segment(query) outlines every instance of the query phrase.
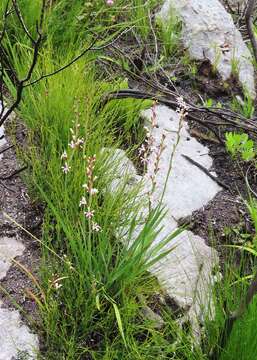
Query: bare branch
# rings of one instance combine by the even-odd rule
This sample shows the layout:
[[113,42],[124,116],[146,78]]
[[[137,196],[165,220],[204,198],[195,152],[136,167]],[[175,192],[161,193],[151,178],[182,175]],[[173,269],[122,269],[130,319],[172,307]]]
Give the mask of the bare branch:
[[27,28],[27,27],[24,20],[22,15],[18,3],[17,5],[17,0],[12,0],[12,3],[16,14],[23,29],[28,38],[31,40],[32,44],[36,43],[35,42],[34,38],[32,36]]
[[[38,36],[36,40],[33,40],[33,55],[31,64],[24,79],[19,80],[16,76],[16,98],[12,104],[7,111],[4,111],[3,94],[3,89],[1,92],[2,109],[0,119],[0,126],[4,125],[3,124],[14,110],[18,107],[22,99],[22,95],[24,88],[25,83],[30,80],[36,65],[42,40],[41,28],[38,28],[37,24],[37,30]],[[0,54],[1,66],[2,78],[3,76],[3,56],[5,55],[3,47],[1,45],[0,50]],[[15,73],[13,68],[10,64],[11,73]],[[27,35],[26,30],[26,26],[25,23],[23,29]],[[13,1],[14,6],[17,5],[15,1]],[[15,12],[21,22],[16,10]],[[21,17],[22,21],[23,23],[23,19]],[[7,18],[4,19],[7,21]],[[9,64],[8,57],[7,59]],[[41,8],[45,9],[44,7]]]
[[6,30],[7,22],[6,20],[10,12],[9,11],[9,3],[10,1],[8,0],[6,4],[5,10],[3,16],[3,27],[0,38],[0,43],[1,43],[4,37]]
[[226,190],[231,191],[231,188],[222,181],[217,177],[212,174],[211,173],[209,170],[199,163],[195,161],[195,160],[184,154],[182,154],[182,158],[183,156],[188,162],[197,167],[209,177],[219,185],[225,189]]
[[42,32],[44,19],[46,8],[46,0],[42,0],[42,4],[40,16],[39,26]]
[[27,169],[27,166],[25,166],[19,169],[14,171],[14,172],[9,175],[4,177],[0,177],[0,178],[1,181],[5,180],[9,180],[16,176],[22,172]]
[[35,84],[46,78],[51,77],[59,73],[73,65],[75,63],[83,57],[87,52],[92,51],[97,51],[105,49],[105,48],[113,46],[116,41],[123,35],[132,29],[130,28],[123,31],[116,37],[110,42],[109,42],[97,47],[94,47],[98,39],[98,36],[93,40],[91,44],[78,55],[65,65],[52,72],[48,74],[43,75],[37,79],[29,83],[24,85],[24,87],[27,87]]
[[245,14],[245,17],[248,34],[252,45],[254,56],[257,63],[257,41],[254,30],[253,19],[254,8],[256,3],[256,0],[249,0],[247,6]]
[[14,147],[14,145],[11,145],[4,148],[5,149],[0,149],[0,155]]
[[[131,30],[132,29],[126,29],[111,41],[109,42],[104,41],[104,43],[98,47],[94,47],[98,37],[95,38],[91,45],[84,50],[67,64],[54,71],[51,73],[43,75],[39,78],[33,81],[31,81],[39,56],[39,52],[43,39],[43,25],[46,7],[46,0],[42,0],[42,4],[39,21],[36,23],[37,39],[33,38],[25,23],[24,19],[21,13],[17,0],[11,0],[13,5],[13,10],[19,21],[24,32],[31,41],[33,46],[33,54],[31,63],[26,75],[23,79],[19,79],[16,74],[15,70],[11,64],[3,46],[0,44],[0,79],[1,83],[0,88],[0,100],[2,107],[0,114],[0,126],[4,125],[3,124],[14,110],[17,109],[22,99],[22,95],[25,88],[26,87],[33,85],[44,79],[57,74],[71,66],[85,55],[89,50],[93,51],[102,50],[109,46],[113,45],[122,35]],[[13,102],[6,111],[3,98],[4,71],[10,72],[10,76],[16,87],[16,96]],[[6,32],[7,22],[7,18],[10,14],[9,5],[9,0],[8,0],[4,15],[3,30],[1,34],[1,39],[2,41]]]
[[29,83],[24,85],[24,87],[27,87],[35,84],[46,78],[51,77],[57,74],[66,69],[72,65],[85,55],[87,52],[93,49],[93,45],[95,44],[96,40],[96,38],[91,45],[84,50],[78,56],[74,58],[68,63],[62,67],[50,73],[43,75],[37,79]]
[[[199,123],[207,128],[214,124],[214,128],[218,126],[227,126],[229,125],[237,129],[243,130],[256,138],[257,136],[257,125],[254,120],[250,120],[230,110],[226,109],[200,107],[193,104],[187,101],[188,111],[188,117],[189,119]],[[180,95],[173,92],[166,91],[166,93],[161,92],[161,88],[157,87],[155,93],[146,92],[141,90],[129,89],[120,90],[115,92],[110,93],[103,99],[102,106],[104,106],[108,101],[116,99],[134,98],[139,99],[149,99],[154,100],[175,110],[177,109],[177,102],[176,97]],[[200,114],[212,115],[214,119],[201,119]],[[211,128],[211,130],[222,143],[221,139],[215,131],[216,130]],[[221,118],[222,122],[216,120]]]
[[7,186],[1,181],[0,182],[0,186],[1,186],[6,189],[6,190],[11,192],[14,193],[15,193],[15,191]]
[[22,99],[22,95],[24,88],[24,84],[28,81],[29,81],[31,77],[37,62],[39,51],[40,46],[42,38],[42,34],[39,34],[38,38],[35,43],[33,53],[33,57],[32,62],[26,76],[23,80],[19,80],[17,86],[16,98],[14,102],[2,116],[0,119],[0,126],[3,125],[3,124],[10,115],[19,105]]
[[229,0],[224,0],[225,5],[230,13],[233,14],[235,13],[234,9],[232,8],[230,3]]

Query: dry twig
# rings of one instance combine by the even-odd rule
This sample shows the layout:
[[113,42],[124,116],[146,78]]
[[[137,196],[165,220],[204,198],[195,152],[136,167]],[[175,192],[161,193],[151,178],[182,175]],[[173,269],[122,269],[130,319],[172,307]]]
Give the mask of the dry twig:
[[252,45],[254,56],[257,63],[257,41],[254,30],[253,19],[254,10],[256,2],[256,0],[249,0],[246,8],[245,17],[248,34]]

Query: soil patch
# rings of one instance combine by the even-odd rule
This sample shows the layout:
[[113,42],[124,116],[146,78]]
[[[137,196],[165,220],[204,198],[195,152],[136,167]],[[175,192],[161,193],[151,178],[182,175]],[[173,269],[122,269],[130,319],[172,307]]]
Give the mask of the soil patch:
[[[40,249],[36,240],[26,234],[10,220],[3,215],[5,213],[16,222],[36,236],[40,238],[40,225],[42,222],[42,206],[32,202],[28,194],[28,190],[20,176],[16,175],[7,180],[3,180],[0,186],[0,233],[2,237],[12,237],[23,243],[25,250],[22,256],[15,259],[18,262],[36,277],[40,262]],[[23,307],[24,313],[20,315],[26,323],[26,313],[35,320],[39,319],[37,312],[35,301],[29,295],[27,289],[34,294],[36,290],[32,282],[29,278],[17,265],[13,265],[9,270],[5,278],[1,281],[0,285],[5,291],[0,291],[0,299],[3,303],[3,307],[15,308],[15,303]],[[4,177],[8,176],[24,165],[18,162],[14,148],[4,152],[1,162],[0,176]],[[26,135],[24,128],[21,124],[17,124],[17,142],[23,145]],[[7,134],[6,139],[7,143],[3,146],[7,147],[11,145],[11,139]],[[10,126],[10,121],[7,127]]]

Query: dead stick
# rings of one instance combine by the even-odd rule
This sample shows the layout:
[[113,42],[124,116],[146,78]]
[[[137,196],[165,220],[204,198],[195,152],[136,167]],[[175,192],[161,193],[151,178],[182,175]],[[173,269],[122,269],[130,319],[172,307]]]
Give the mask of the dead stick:
[[229,191],[231,191],[230,187],[228,186],[216,177],[210,173],[208,169],[207,169],[202,165],[197,162],[189,157],[189,156],[182,154],[183,157],[189,162],[200,169],[202,171],[209,177],[219,185],[225,189]]
[[15,193],[15,191],[7,186],[3,183],[0,181],[0,186],[1,186],[7,190],[11,192]]
[[[103,99],[100,105],[100,108],[102,108],[110,101],[116,99],[121,99],[132,98],[144,100],[144,99],[153,100],[154,100],[161,104],[165,105],[170,108],[174,110],[176,110],[177,106],[177,102],[174,100],[170,100],[161,96],[156,95],[151,93],[147,93],[140,90],[131,89],[127,89],[125,90],[121,90],[114,92],[110,93],[106,96]],[[199,123],[205,127],[211,132],[212,132],[219,142],[219,143],[224,144],[224,142],[219,135],[216,130],[215,130],[208,124],[212,124],[211,123],[200,119],[200,116],[197,117],[192,114],[192,112],[189,112],[187,116],[189,119],[195,121]],[[217,125],[217,122],[212,125]]]
[[15,146],[13,145],[11,145],[1,150],[0,151],[0,155],[12,148]]
[[3,180],[8,180],[19,174],[23,171],[27,169],[27,166],[25,166],[15,171],[11,174],[5,177],[0,177],[0,180],[5,181]]
[[257,61],[257,42],[256,37],[254,32],[253,19],[253,14],[256,1],[257,0],[249,0],[247,6],[245,16],[247,29],[248,33],[252,46],[256,63]]
[[[189,108],[187,118],[191,119],[202,124],[207,127],[208,123],[216,126],[221,125],[227,126],[230,125],[238,129],[243,130],[255,137],[257,136],[257,125],[255,120],[251,120],[247,119],[236,113],[227,109],[224,110],[213,108],[198,107],[194,105],[187,103]],[[173,110],[177,110],[177,99],[170,93],[171,99],[164,96],[139,90],[131,89],[124,89],[109,93],[103,99],[100,108],[105,106],[107,102],[116,99],[134,98],[143,100],[144,99],[155,100],[161,104],[165,105]],[[205,120],[205,121],[199,119],[200,114],[211,115],[223,119],[223,123],[219,123],[216,121]],[[224,143],[215,130],[209,128],[214,134],[221,143]],[[192,115],[196,114],[197,116]]]

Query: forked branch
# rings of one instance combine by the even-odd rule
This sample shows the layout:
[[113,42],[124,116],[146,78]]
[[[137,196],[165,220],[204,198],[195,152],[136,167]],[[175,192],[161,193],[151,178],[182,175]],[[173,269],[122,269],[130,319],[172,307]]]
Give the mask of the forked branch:
[[[90,51],[96,51],[101,50],[113,44],[124,34],[131,29],[124,30],[112,40],[110,42],[104,41],[98,46],[95,46],[98,39],[97,35],[92,43],[87,47],[78,55],[69,62],[63,66],[48,74],[43,74],[35,80],[32,80],[33,74],[39,59],[39,52],[43,42],[43,25],[46,7],[46,0],[42,0],[41,13],[38,21],[36,24],[36,30],[37,38],[33,37],[27,26],[21,11],[17,0],[11,0],[12,5],[10,8],[10,1],[8,0],[3,17],[2,31],[0,37],[0,103],[1,107],[0,114],[0,125],[1,127],[13,111],[17,109],[22,99],[23,92],[26,87],[34,85],[42,80],[53,76],[63,71],[71,66],[83,57],[87,53]],[[31,63],[24,78],[19,80],[14,67],[8,57],[6,49],[4,48],[3,41],[6,34],[8,18],[10,14],[14,14],[21,26],[22,30],[31,41],[33,52]],[[3,89],[5,71],[10,74],[10,77],[16,89],[16,96],[11,105],[6,110],[4,102]]]

